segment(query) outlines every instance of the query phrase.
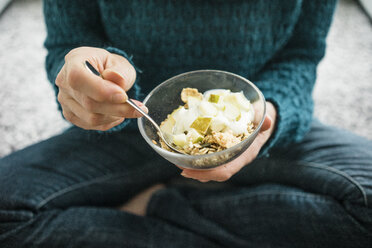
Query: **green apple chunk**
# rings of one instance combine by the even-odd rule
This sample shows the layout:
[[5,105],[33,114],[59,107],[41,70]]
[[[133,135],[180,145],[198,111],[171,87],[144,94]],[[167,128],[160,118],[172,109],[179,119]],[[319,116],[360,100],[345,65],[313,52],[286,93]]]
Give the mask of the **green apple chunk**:
[[234,105],[229,103],[225,103],[225,108],[223,114],[225,117],[231,120],[236,120],[241,114],[239,108]]
[[203,140],[203,136],[198,133],[195,129],[191,128],[188,132],[186,136],[188,140],[192,142],[193,143],[197,143]]
[[171,134],[173,133],[173,129],[175,125],[175,121],[173,117],[170,115],[168,115],[168,118],[161,123],[160,128],[163,133],[167,133]]
[[197,131],[202,134],[206,134],[211,123],[212,119],[211,117],[201,117],[199,116],[190,126],[190,128],[194,128]]
[[224,98],[224,101],[232,104],[236,106],[241,109],[246,110],[244,111],[249,111],[250,107],[250,101],[244,96],[243,92],[240,92],[236,93],[232,93]]
[[215,94],[210,94],[210,96],[208,100],[209,102],[214,103],[218,103],[220,96]]
[[212,122],[210,127],[212,131],[219,132],[223,130],[226,126],[226,121],[225,121],[221,118],[215,117],[217,118],[213,118]]
[[201,101],[199,98],[190,96],[187,99],[187,104],[189,108],[193,108],[199,106],[199,105]]
[[179,134],[177,134],[173,135],[173,143],[178,146],[181,147],[185,147],[183,146],[187,145],[187,139],[185,134],[183,133]]

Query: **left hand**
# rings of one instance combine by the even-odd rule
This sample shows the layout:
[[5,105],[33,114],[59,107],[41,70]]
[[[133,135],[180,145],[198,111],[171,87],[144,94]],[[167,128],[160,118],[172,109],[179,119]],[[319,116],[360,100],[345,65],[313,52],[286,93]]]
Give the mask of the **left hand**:
[[267,111],[266,116],[260,131],[256,138],[246,151],[244,152],[238,157],[232,161],[229,162],[214,169],[202,171],[200,170],[187,169],[183,169],[181,175],[188,178],[192,178],[198,180],[202,182],[215,181],[222,182],[228,180],[245,166],[252,162],[256,158],[260,151],[263,146],[271,136],[274,130],[276,119],[276,110],[273,104],[267,101]]

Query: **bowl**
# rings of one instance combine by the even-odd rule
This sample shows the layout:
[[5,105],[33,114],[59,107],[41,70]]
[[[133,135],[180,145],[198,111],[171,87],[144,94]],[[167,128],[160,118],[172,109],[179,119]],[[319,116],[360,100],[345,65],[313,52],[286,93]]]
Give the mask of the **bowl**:
[[229,72],[216,70],[198,70],[184,73],[173,77],[165,81],[152,90],[146,97],[143,102],[149,110],[150,116],[159,124],[175,109],[179,106],[185,104],[181,101],[180,94],[182,89],[187,87],[196,88],[202,93],[211,89],[229,89],[233,92],[243,91],[244,95],[251,101],[255,111],[254,124],[256,129],[250,136],[238,144],[225,150],[209,154],[201,155],[187,155],[170,152],[153,143],[152,140],[158,140],[158,136],[156,131],[148,120],[142,117],[138,119],[138,126],[141,134],[147,143],[161,156],[172,163],[181,167],[186,168],[203,170],[215,168],[232,160],[238,156],[250,146],[261,128],[264,118],[266,110],[266,103],[263,95],[257,87],[251,82],[245,78]]

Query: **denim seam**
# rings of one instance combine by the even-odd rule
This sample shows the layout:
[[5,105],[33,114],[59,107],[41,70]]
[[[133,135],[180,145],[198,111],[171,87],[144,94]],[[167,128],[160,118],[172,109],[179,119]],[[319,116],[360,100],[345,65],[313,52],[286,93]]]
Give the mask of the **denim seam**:
[[[323,201],[328,201],[335,200],[331,197],[326,195],[319,195],[311,193],[294,192],[288,193],[284,193],[280,191],[263,191],[265,192],[253,193],[246,194],[243,196],[242,195],[238,196],[222,197],[217,200],[220,202],[231,202],[233,198],[237,198],[241,199],[243,197],[246,199],[253,198],[259,196],[279,195],[282,196],[293,196],[307,198],[320,199]],[[201,200],[201,202],[199,198],[199,201],[195,200],[195,201],[190,200],[192,204],[200,203],[204,205],[205,204],[215,204],[215,199],[209,200]]]
[[367,195],[364,189],[359,183],[346,173],[332,167],[327,166],[315,163],[316,162],[300,161],[296,161],[303,164],[302,165],[314,168],[328,171],[336,174],[343,177],[349,181],[356,186],[357,189],[361,192],[365,207],[368,207],[368,200]]
[[36,206],[36,210],[38,210],[52,200],[62,195],[70,192],[77,189],[92,185],[92,184],[104,182],[108,180],[119,178],[124,176],[128,174],[126,173],[120,173],[122,174],[114,175],[107,175],[102,177],[96,178],[92,180],[74,184],[68,187],[61,190],[57,191],[49,196],[43,200]]

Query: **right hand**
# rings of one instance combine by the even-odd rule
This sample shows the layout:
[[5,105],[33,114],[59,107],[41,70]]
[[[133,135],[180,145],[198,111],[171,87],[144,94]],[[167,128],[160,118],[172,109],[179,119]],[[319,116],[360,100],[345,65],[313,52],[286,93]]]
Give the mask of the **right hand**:
[[[59,87],[58,100],[61,105],[65,119],[69,121],[73,124],[84,129],[105,131],[123,122],[125,118],[137,118],[143,116],[126,102],[128,98],[126,93],[132,86],[136,78],[136,74],[135,70],[128,60],[119,55],[111,53],[103,49],[90,47],[79,47],[69,52],[65,57],[65,63],[58,75],[56,79],[56,85]],[[90,62],[102,76],[102,78],[91,73],[85,66],[85,60]],[[147,109],[141,102],[135,101],[138,106],[147,113]]]

